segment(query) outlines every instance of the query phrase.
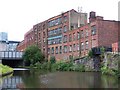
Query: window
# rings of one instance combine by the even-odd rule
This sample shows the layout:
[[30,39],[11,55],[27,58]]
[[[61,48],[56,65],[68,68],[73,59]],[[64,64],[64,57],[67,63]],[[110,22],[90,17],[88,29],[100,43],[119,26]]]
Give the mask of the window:
[[50,30],[50,35],[53,35],[54,34],[54,30],[52,30],[51,32]]
[[43,50],[43,53],[45,53],[45,47]]
[[64,26],[63,31],[66,32],[67,32],[67,26]]
[[63,39],[64,44],[66,41],[67,43],[67,35],[65,35]]
[[52,47],[52,54],[54,54],[54,47]]
[[48,36],[50,36],[51,32],[49,30],[48,32]]
[[80,46],[79,43],[78,45],[77,43],[77,49],[79,52],[80,48],[79,50]]
[[77,50],[76,49],[76,45],[74,43],[73,47],[73,51]]
[[58,47],[56,47],[56,54],[58,54]]
[[58,38],[48,40],[48,45],[54,44],[58,44],[62,43],[62,37]]
[[74,28],[74,26],[72,24],[70,27],[70,30],[73,30]]
[[61,18],[58,18],[57,21],[58,24],[61,24]]
[[70,45],[69,50],[69,52],[72,52],[72,45]]
[[86,30],[86,37],[88,37],[88,30]]
[[62,28],[58,28],[57,31],[58,29],[58,34],[61,34],[62,32]]
[[50,21],[48,24],[49,28],[50,27],[52,26],[52,22]]
[[62,38],[59,38],[58,41],[59,44],[62,43]]
[[56,44],[55,39],[53,39],[53,44]]
[[85,37],[84,36],[84,33],[82,29],[81,34],[81,38]]
[[41,35],[41,33],[39,33],[39,38]]
[[86,49],[88,49],[88,41],[85,42],[86,46]]
[[76,36],[74,32],[73,35],[73,40],[75,40]]
[[55,29],[54,32],[54,34],[57,34],[57,29]]
[[45,38],[43,38],[43,42],[45,43]]
[[77,32],[77,39],[80,39],[80,34],[81,33]]
[[72,40],[72,36],[73,35],[69,34],[69,42],[73,41]]
[[61,55],[62,51],[62,46],[60,46],[60,50],[59,52]]
[[67,53],[67,46],[64,46],[64,53]]
[[54,30],[48,31],[48,36],[50,36],[60,34],[62,33],[62,29],[61,28],[57,28]]
[[51,40],[48,40],[48,45],[52,44],[51,43]]
[[64,16],[64,22],[68,21],[67,20],[67,16]]
[[95,26],[91,26],[91,31],[92,35],[96,35],[96,26],[94,25]]
[[84,50],[84,43],[82,41],[81,46],[81,50]]
[[53,20],[48,23],[48,27],[51,27],[56,25],[61,24],[61,18],[56,18],[58,19]]
[[45,28],[45,24],[43,24],[43,31]]

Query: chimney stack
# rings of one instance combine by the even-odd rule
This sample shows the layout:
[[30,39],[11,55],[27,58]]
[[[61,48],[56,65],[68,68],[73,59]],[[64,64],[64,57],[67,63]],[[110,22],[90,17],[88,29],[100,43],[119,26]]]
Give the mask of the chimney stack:
[[91,11],[89,15],[89,22],[92,22],[96,20],[96,13],[97,12]]

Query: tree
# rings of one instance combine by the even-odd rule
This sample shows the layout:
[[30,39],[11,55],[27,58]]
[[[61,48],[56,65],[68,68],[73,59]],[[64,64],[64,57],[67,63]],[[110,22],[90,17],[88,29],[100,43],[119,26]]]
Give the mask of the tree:
[[44,57],[45,59],[43,52],[42,54],[41,49],[37,48],[39,47],[35,45],[32,45],[27,48],[26,49],[23,56],[23,59],[25,62],[26,63],[29,65],[31,64],[34,65],[35,63],[40,62],[40,63],[44,61]]

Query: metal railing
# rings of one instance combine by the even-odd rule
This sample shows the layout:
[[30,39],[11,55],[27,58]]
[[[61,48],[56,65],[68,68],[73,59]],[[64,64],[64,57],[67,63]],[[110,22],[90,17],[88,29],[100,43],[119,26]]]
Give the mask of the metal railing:
[[23,53],[24,52],[14,51],[0,51],[0,59],[22,59]]

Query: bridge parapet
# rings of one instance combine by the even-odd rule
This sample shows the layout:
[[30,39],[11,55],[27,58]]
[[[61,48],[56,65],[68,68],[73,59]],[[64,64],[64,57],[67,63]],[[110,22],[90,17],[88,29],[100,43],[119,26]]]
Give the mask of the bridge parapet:
[[22,59],[23,53],[24,52],[18,51],[0,51],[0,59]]

